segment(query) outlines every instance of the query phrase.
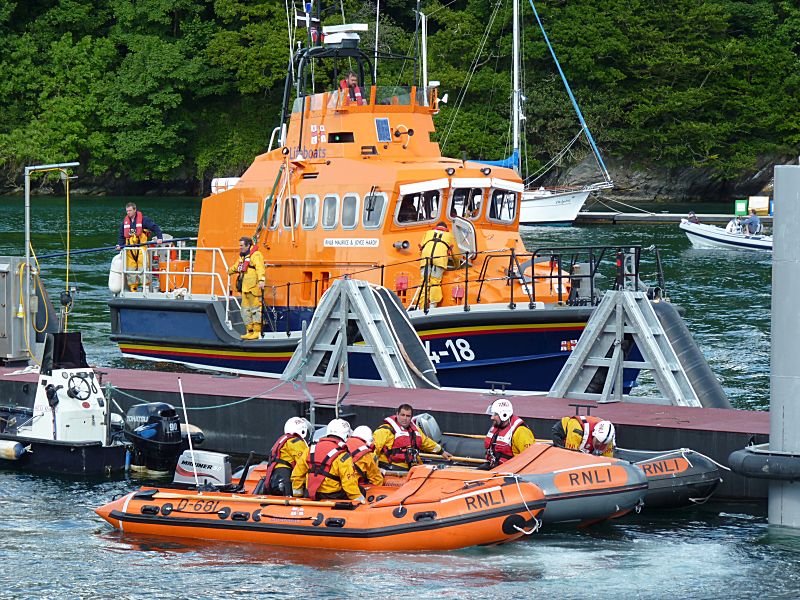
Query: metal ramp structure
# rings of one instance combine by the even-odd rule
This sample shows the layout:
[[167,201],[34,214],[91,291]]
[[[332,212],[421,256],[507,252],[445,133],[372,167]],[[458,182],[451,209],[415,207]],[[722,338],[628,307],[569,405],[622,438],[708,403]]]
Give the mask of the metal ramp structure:
[[[298,379],[326,384],[349,383],[400,388],[439,388],[436,372],[402,305],[393,293],[386,289],[363,281],[345,278],[336,280],[325,293],[315,311],[304,340],[292,356],[282,376],[285,381]],[[374,371],[375,378],[351,378],[349,365],[352,355],[358,355],[359,371],[366,372]]]
[[[584,400],[593,400],[601,403],[625,401],[700,407],[702,404],[665,332],[645,292],[619,290],[607,292],[591,317],[576,346],[549,392],[548,396]],[[625,368],[651,371],[663,398],[633,397],[623,394],[623,372]],[[631,360],[625,357],[626,336],[633,339],[644,361]],[[602,390],[598,392],[599,381],[602,381]],[[605,371],[605,381],[601,377]]]

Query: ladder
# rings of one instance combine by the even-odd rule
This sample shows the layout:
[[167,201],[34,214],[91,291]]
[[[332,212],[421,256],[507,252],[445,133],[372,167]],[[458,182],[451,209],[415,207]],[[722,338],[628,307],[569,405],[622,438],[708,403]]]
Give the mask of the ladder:
[[[402,306],[393,300],[389,291],[364,281],[345,278],[336,280],[324,294],[308,328],[306,340],[292,356],[282,376],[283,380],[294,380],[300,375],[307,381],[329,384],[340,382],[401,388],[438,387],[434,368],[415,333]],[[349,362],[355,354],[359,363],[363,360],[368,370],[370,358],[377,375],[377,379],[349,378]],[[410,353],[418,357],[416,363],[409,357]],[[419,356],[425,357],[420,365]],[[364,370],[361,363],[358,370]]]
[[[548,396],[584,400],[594,400],[602,403],[624,401],[698,407],[702,405],[663,328],[646,294],[638,291],[621,290],[607,292],[593,313],[577,344],[549,392]],[[623,394],[623,372],[625,368],[650,371],[663,397],[654,398],[634,397]],[[632,338],[642,356],[642,361],[625,358],[624,342],[626,334]],[[602,391],[587,391],[590,387],[597,388],[598,375],[602,380],[602,369],[606,370]]]

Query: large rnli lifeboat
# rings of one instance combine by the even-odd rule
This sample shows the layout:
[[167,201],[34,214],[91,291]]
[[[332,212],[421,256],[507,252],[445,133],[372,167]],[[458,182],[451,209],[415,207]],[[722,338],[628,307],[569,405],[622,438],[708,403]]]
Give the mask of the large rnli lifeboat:
[[[576,343],[601,293],[594,286],[600,258],[620,259],[614,249],[526,250],[518,233],[521,179],[512,169],[442,156],[434,135],[433,117],[440,109],[437,86],[338,85],[349,64],[363,80],[373,73],[372,52],[357,48],[358,34],[344,26],[325,35],[325,41],[296,52],[286,82],[282,125],[272,133],[277,147],[257,157],[241,177],[215,180],[211,193],[203,202],[196,247],[150,248],[147,254],[160,259],[157,271],[150,260],[144,274],[150,283],[132,292],[120,283],[110,286],[117,295],[110,301],[112,333],[124,356],[157,361],[171,361],[202,368],[275,376],[281,375],[298,343],[303,321],[309,321],[320,299],[334,279],[348,276],[380,284],[397,293],[437,370],[440,384],[451,387],[484,388],[487,380],[507,381],[514,390],[548,390]],[[230,267],[236,264],[240,236],[252,237],[265,258],[267,272],[259,339],[241,341],[244,328]],[[446,233],[435,252],[425,242],[437,227]],[[440,250],[447,260],[439,281],[431,274]]]
[[201,492],[183,489],[142,489],[128,494],[96,509],[97,514],[124,533],[245,542],[273,545],[367,551],[432,551],[506,542],[536,531],[545,502],[542,491],[534,485],[511,477],[469,471],[421,466],[413,469],[402,487],[371,488],[367,505],[356,504],[346,501],[316,501],[217,491]]

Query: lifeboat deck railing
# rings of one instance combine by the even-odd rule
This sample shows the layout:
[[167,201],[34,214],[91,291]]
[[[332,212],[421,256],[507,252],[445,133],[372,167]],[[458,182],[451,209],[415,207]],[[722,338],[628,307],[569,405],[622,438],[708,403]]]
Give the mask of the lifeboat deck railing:
[[[456,255],[444,274],[440,285],[448,307],[459,307],[467,313],[473,306],[486,303],[488,289],[499,282],[508,287],[508,309],[539,309],[548,301],[564,306],[597,306],[608,289],[642,289],[640,262],[644,251],[655,251],[654,266],[658,283],[649,289],[656,295],[664,294],[664,279],[658,249],[653,246],[646,249],[638,245],[543,247],[528,253],[518,253],[513,250],[493,250]],[[433,260],[416,258],[387,264],[325,263],[324,268],[332,274],[328,277],[270,285],[270,271],[285,268],[299,269],[307,265],[296,263],[287,264],[267,262],[267,285],[262,300],[262,318],[265,332],[295,334],[302,328],[302,321],[309,321],[323,294],[336,279],[351,278],[364,279],[394,290],[408,310],[430,313],[429,301],[432,285],[422,276],[420,285],[411,285],[408,275],[396,278],[387,286],[386,270],[431,273]],[[151,281],[159,280],[159,291],[145,285],[138,295],[157,298],[200,297],[224,301],[226,325],[232,329],[235,314],[241,309],[238,296],[232,294],[232,277],[227,275],[228,264],[220,248],[198,248],[179,246],[148,249],[149,263],[144,271],[126,270],[126,274],[143,274]],[[195,259],[200,252],[212,252],[210,271],[194,271]],[[194,289],[202,281],[204,290],[210,286],[210,293],[195,294]],[[160,260],[154,266],[152,259],[156,254]],[[451,276],[461,274],[456,282]]]

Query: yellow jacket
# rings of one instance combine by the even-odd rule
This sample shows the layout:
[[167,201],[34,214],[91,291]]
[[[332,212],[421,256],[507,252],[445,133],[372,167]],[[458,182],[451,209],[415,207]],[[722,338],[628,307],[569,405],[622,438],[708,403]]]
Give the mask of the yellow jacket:
[[531,429],[524,425],[520,425],[514,432],[512,438],[512,451],[514,456],[516,456],[535,443],[535,437]]
[[[395,438],[394,432],[389,424],[385,423],[376,429],[373,435],[373,441],[375,448],[375,454],[379,461],[390,464],[394,466],[406,469],[410,468],[409,464],[405,462],[391,462],[385,453],[392,448]],[[442,448],[440,445],[429,438],[420,430],[416,434],[419,439],[419,451],[429,453],[442,453]]]
[[[579,418],[571,417],[562,417],[562,427],[566,433],[565,442],[565,448],[568,449],[580,451],[580,447],[583,441],[583,423]],[[613,445],[610,445],[602,454],[602,456],[613,457],[613,453],[614,449]]]
[[[279,459],[296,466],[304,453],[308,454],[308,446],[304,439],[297,437],[293,437],[288,439],[279,452]],[[281,463],[278,463],[275,468],[291,468]]]
[[[361,492],[358,486],[358,476],[354,469],[351,457],[348,452],[344,452],[329,465],[328,472],[339,478],[339,481],[326,477],[318,489],[318,493],[329,494],[344,490],[351,500],[355,500],[362,496]],[[306,447],[296,463],[291,475],[293,490],[301,490],[307,486],[308,464],[310,449]]]
[[[458,251],[453,234],[447,231],[434,229],[426,232],[420,243],[420,259],[431,258],[432,265],[443,268],[447,267],[449,256],[457,253]],[[422,261],[420,265],[423,269],[426,262]]]
[[[249,293],[260,294],[260,290],[257,290],[259,282],[265,281],[266,271],[263,255],[258,249],[250,255],[250,263],[246,273],[243,274],[242,289],[242,293]],[[229,274],[237,274],[243,264],[246,257],[239,255],[237,263],[229,268]]]

